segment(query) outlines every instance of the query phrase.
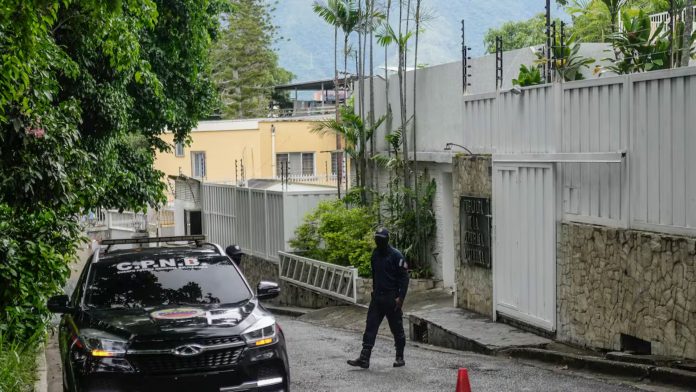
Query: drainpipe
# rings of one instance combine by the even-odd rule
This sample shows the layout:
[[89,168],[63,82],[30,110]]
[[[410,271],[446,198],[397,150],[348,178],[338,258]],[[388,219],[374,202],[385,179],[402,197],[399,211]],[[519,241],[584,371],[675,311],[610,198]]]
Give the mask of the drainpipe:
[[275,143],[276,131],[275,126],[273,123],[271,126],[271,146],[272,174],[272,178],[273,178],[277,177],[276,160],[275,154],[276,148]]

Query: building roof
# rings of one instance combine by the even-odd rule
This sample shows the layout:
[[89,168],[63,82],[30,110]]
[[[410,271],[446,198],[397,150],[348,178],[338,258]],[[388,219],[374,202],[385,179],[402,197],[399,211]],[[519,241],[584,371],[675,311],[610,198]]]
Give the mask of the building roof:
[[[312,81],[303,82],[299,82],[275,86],[275,90],[286,90],[309,91],[332,90],[335,89],[334,80],[333,78],[329,79],[325,79]],[[357,80],[357,76],[351,75],[347,78],[351,81]],[[344,79],[344,78],[340,78],[339,81],[339,87]]]

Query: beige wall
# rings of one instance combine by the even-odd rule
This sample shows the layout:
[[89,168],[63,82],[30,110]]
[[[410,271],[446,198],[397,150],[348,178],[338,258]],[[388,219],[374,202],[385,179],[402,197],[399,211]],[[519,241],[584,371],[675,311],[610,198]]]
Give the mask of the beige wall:
[[259,123],[261,146],[264,158],[261,175],[263,177],[272,177],[275,164],[273,149],[272,127],[275,127],[275,153],[311,152],[315,153],[315,175],[320,176],[326,176],[327,172],[331,170],[331,151],[336,149],[336,137],[332,134],[321,135],[311,132],[317,121],[287,121],[263,121]]
[[[243,159],[246,172],[246,178],[259,177],[262,170],[262,160],[258,130],[236,130],[232,131],[195,131],[191,133],[192,144],[184,147],[184,155],[180,157],[175,156],[174,148],[170,153],[158,154],[155,167],[168,175],[178,175],[180,167],[182,173],[188,176],[192,174],[191,152],[202,151],[206,153],[206,166],[207,181],[231,181],[235,179],[235,160],[238,160],[241,172],[241,163]],[[173,144],[173,134],[167,134],[162,137],[168,143]]]
[[[315,153],[315,174],[323,178],[331,168],[331,155],[329,151],[336,149],[336,137],[332,134],[320,135],[310,131],[317,121],[300,121],[288,119],[278,120],[268,120],[212,121],[202,122],[191,134],[191,145],[184,148],[184,156],[176,157],[174,147],[169,153],[158,153],[155,167],[168,175],[182,174],[192,176],[191,152],[202,151],[206,153],[207,181],[235,181],[235,159],[240,166],[243,159],[247,178],[272,178],[274,174],[275,158],[273,147],[271,127],[275,127],[275,153],[310,152]],[[165,134],[162,139],[173,146],[173,134]]]

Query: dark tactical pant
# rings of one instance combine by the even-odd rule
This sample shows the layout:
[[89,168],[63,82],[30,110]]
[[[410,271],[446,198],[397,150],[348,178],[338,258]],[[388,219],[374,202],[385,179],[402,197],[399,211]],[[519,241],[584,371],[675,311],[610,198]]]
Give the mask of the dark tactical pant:
[[396,298],[398,294],[395,292],[387,292],[383,293],[373,293],[367,316],[366,327],[363,337],[363,348],[373,349],[378,331],[385,315],[387,318],[391,332],[394,337],[396,350],[397,354],[403,354],[406,341],[403,325],[403,314],[401,308],[396,309]]

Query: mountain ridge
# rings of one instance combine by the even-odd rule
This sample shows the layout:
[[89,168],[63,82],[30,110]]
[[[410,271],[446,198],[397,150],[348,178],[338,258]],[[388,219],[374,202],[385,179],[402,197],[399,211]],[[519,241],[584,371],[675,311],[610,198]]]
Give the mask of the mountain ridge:
[[[479,56],[484,54],[483,38],[488,28],[497,27],[509,20],[524,20],[544,11],[546,0],[423,0],[421,5],[432,13],[432,18],[426,25],[419,38],[418,64],[433,65],[455,61],[461,59],[461,20],[465,19],[467,43],[472,49],[472,56]],[[273,17],[282,38],[276,45],[280,65],[295,74],[295,81],[307,81],[333,77],[333,65],[334,35],[333,28],[328,25],[312,11],[313,0],[284,0],[277,3],[273,12]],[[375,68],[384,65],[384,50],[380,48],[375,50]],[[396,64],[396,55],[393,49],[389,56],[389,66]],[[555,16],[567,18],[561,9],[554,7],[553,12]],[[339,55],[339,69],[343,68],[341,55]],[[339,41],[342,41],[342,32],[339,31]],[[349,70],[356,68],[349,65]]]

